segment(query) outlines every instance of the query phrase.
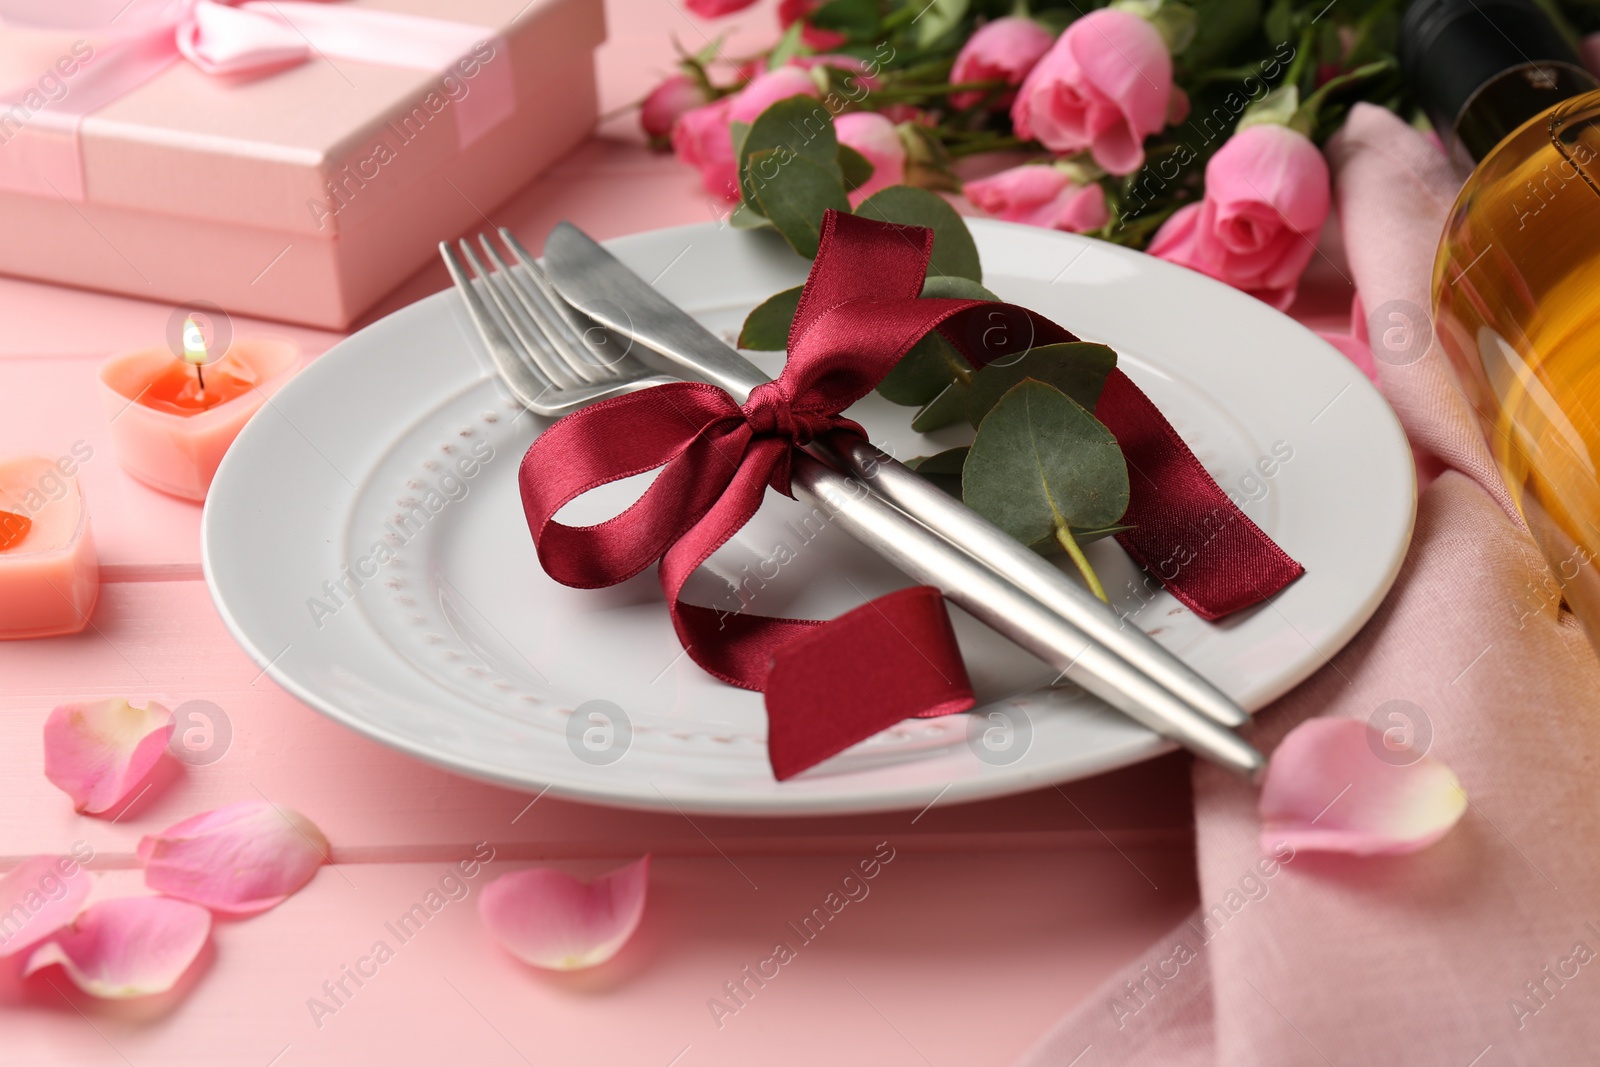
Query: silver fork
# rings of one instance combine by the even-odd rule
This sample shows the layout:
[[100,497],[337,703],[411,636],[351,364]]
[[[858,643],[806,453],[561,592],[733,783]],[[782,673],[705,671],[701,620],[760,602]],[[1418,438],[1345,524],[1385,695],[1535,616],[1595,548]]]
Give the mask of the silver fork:
[[[796,450],[790,481],[797,499],[824,512],[840,529],[880,554],[915,581],[939,588],[945,597],[1055,669],[1139,723],[1202,756],[1245,776],[1255,776],[1265,764],[1263,756],[1236,732],[1208,718],[1127,662],[1087,639],[1067,621],[871,491],[861,480],[833,469],[804,450]],[[580,316],[558,296],[542,269],[504,229],[500,233],[518,267],[512,268],[485,233],[477,240],[492,268],[487,268],[466,239],[459,241],[461,254],[477,276],[474,282],[448,242],[440,242],[441,254],[500,375],[517,398],[536,414],[556,417],[606,398],[681,379],[651,373],[618,346],[614,338]]]

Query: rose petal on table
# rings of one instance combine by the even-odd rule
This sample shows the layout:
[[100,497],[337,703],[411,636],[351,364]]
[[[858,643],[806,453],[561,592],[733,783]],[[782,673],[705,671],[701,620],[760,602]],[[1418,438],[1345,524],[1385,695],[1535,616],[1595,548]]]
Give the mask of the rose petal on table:
[[160,759],[176,723],[172,711],[153,701],[139,708],[120,697],[96,701],[61,704],[52,710],[44,725],[45,777],[71,797],[77,812],[100,813],[115,807],[139,784]]
[[227,916],[249,916],[274,907],[307,883],[329,854],[329,844],[319,829],[301,814],[262,799],[235,803],[179,822],[161,833],[141,839],[137,851],[148,887],[173,897],[198,903]]
[[575,970],[595,966],[611,958],[633,934],[642,918],[647,892],[650,855],[586,883],[558,870],[542,868],[517,871],[500,877],[485,887],[479,899],[479,914],[495,938],[511,953],[530,965],[555,970]]
[[1468,800],[1456,775],[1445,764],[1424,754],[1398,752],[1386,746],[1382,735],[1365,722],[1318,717],[1301,724],[1286,736],[1271,756],[1259,800],[1262,848],[1268,852],[1284,841],[1295,849],[1367,855],[1402,854],[1421,850],[1442,838],[1464,814]]
[[60,964],[80,990],[102,998],[130,998],[161,993],[171,989],[196,958],[206,942],[211,925],[210,913],[200,906],[163,897],[126,897],[101,901],[82,912],[73,923],[37,949],[28,960],[23,974],[30,974],[52,964]]
[[0,958],[7,957],[30,947],[71,922],[78,913],[90,891],[90,879],[75,859],[68,857],[39,856],[25,860],[0,879]]

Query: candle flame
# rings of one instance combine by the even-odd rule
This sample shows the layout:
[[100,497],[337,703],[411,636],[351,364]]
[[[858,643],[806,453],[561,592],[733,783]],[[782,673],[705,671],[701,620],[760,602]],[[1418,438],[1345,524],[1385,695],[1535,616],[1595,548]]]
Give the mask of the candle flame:
[[208,362],[208,350],[199,325],[193,317],[187,317],[182,328],[182,338],[184,350],[183,357],[186,362],[198,366]]

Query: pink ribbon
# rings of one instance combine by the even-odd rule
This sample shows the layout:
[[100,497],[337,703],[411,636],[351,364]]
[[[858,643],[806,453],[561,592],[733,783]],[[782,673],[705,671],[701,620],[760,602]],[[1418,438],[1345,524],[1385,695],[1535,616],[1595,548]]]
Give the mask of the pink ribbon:
[[451,101],[460,147],[470,145],[514,110],[515,94],[507,46],[494,28],[422,16],[304,0],[252,0],[234,5],[208,0],[177,0],[150,14],[148,4],[106,19],[93,12],[42,11],[42,3],[7,0],[0,7],[6,26],[82,33],[91,40],[63,56],[57,67],[39,72],[67,88],[58,100],[47,99],[36,83],[0,92],[0,188],[81,202],[86,198],[80,127],[84,117],[128,94],[183,58],[208,75],[232,81],[264,76],[304,63],[314,57],[420,70],[471,79],[472,90]]

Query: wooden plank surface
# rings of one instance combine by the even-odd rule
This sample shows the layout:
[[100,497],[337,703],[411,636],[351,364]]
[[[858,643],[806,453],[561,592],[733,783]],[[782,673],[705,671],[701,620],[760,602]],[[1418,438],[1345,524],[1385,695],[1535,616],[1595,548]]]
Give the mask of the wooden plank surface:
[[[1175,925],[1193,904],[1192,858],[1185,848],[922,855],[897,849],[894,860],[808,944],[789,926],[813,911],[868,848],[813,856],[660,858],[653,865],[649,903],[639,933],[605,969],[561,975],[534,971],[499,950],[479,921],[474,903],[484,881],[519,864],[499,857],[403,944],[387,926],[440,883],[444,862],[327,867],[298,896],[258,918],[216,925],[211,946],[177,995],[134,1007],[85,998],[55,968],[21,981],[0,972],[0,1056],[8,1067],[100,1065],[295,1067],[306,1064],[471,1064],[475,1067],[616,1064],[666,1066],[872,1064],[884,1067],[998,1067],[1013,1060],[1070,1004],[1091,992],[1094,981]],[[768,957],[779,940],[793,947],[795,958],[737,1005],[723,988]],[[336,1002],[324,989],[383,940],[394,955],[359,987],[348,979]],[[135,871],[98,875],[105,896],[138,891]],[[610,865],[591,861],[568,868],[586,877]],[[885,826],[891,849],[902,836]],[[712,1012],[713,997],[732,1013]]]

